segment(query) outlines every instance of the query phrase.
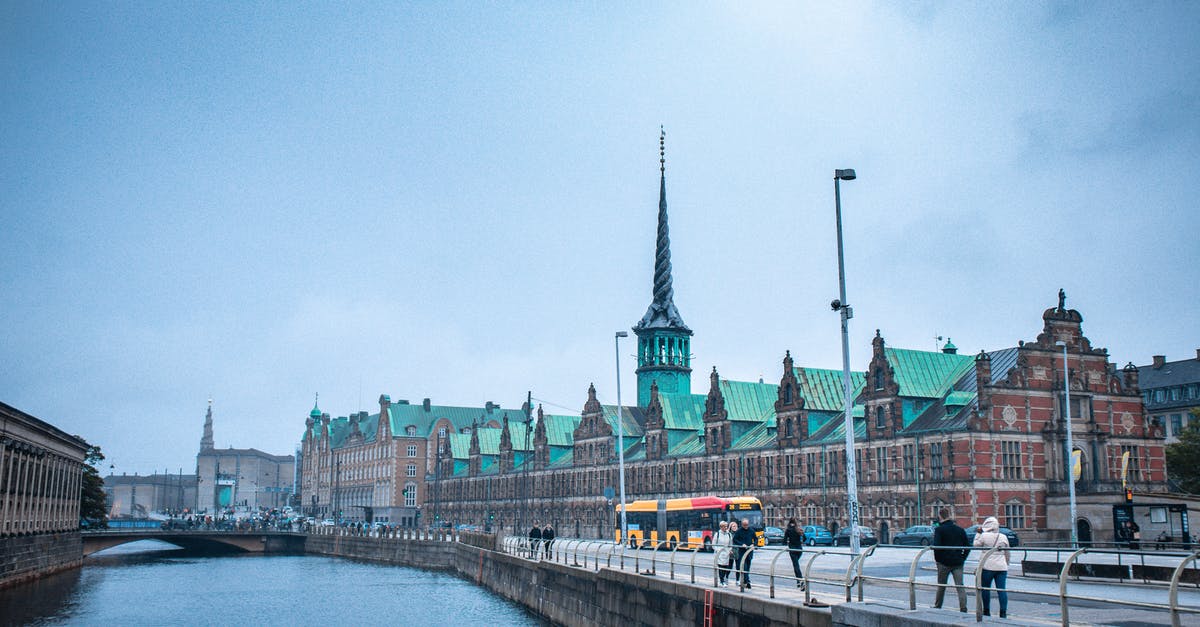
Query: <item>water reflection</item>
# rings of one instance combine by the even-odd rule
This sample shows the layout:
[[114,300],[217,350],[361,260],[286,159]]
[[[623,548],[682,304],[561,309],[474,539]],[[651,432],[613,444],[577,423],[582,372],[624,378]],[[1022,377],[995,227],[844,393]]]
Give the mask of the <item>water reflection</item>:
[[281,623],[292,625],[394,624],[405,625],[449,625],[486,624],[490,626],[545,625],[522,608],[450,574],[315,556],[280,556],[186,557],[163,543],[136,543],[104,551],[86,559],[84,567],[0,591],[0,625],[257,625]]

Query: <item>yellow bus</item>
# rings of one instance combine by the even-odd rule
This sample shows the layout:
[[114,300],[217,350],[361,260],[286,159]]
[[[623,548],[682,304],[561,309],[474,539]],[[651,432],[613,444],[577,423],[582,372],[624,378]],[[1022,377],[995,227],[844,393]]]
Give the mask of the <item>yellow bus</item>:
[[622,538],[621,519],[622,505],[615,506],[616,522],[615,541],[619,544],[627,541],[631,548],[652,547],[662,540],[665,549],[674,549],[677,543],[681,548],[711,550],[712,537],[722,520],[740,522],[744,518],[749,520],[750,528],[754,530],[758,546],[764,546],[764,523],[761,501],[755,497],[749,496],[728,497],[705,496],[692,498],[643,500],[630,502],[626,514],[628,529],[628,538]]

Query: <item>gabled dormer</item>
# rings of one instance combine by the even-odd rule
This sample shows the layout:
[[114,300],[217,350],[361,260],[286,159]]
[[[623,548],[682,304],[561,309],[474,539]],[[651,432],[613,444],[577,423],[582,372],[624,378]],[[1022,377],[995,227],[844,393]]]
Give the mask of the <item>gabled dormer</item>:
[[499,472],[503,474],[511,472],[514,467],[514,455],[508,415],[505,413],[502,420],[502,427],[500,433],[500,441],[498,449],[499,453],[498,458],[499,468]]
[[776,443],[779,448],[798,447],[808,436],[808,417],[799,382],[795,374],[793,361],[788,350],[783,361],[784,372],[779,385],[778,396],[775,406],[777,421]]
[[393,435],[390,428],[390,395],[382,394],[379,398],[379,403],[380,407],[378,428],[375,442],[380,443],[390,440]]
[[651,382],[650,396],[645,415],[644,429],[645,455],[648,460],[656,460],[664,458],[668,452],[668,441],[663,414],[663,408],[660,397],[657,382]]
[[469,455],[469,466],[468,468],[469,476],[474,477],[479,475],[481,470],[481,451],[478,433],[479,424],[476,422],[472,424],[471,437],[468,455]]
[[710,378],[710,389],[706,399],[704,416],[705,444],[706,454],[714,455],[724,453],[731,444],[731,427],[726,409],[723,395],[720,389],[720,379],[714,365]]
[[548,438],[542,406],[539,404],[537,411],[537,423],[534,430],[533,441],[534,448],[533,457],[534,470],[544,470],[549,464],[549,449]]
[[889,363],[885,350],[885,341],[877,328],[876,334],[872,341],[872,358],[866,373],[866,383],[860,401],[864,406],[864,418],[866,422],[868,438],[891,438],[902,428],[903,416],[898,384],[893,366]]
[[608,463],[615,455],[612,426],[604,419],[603,408],[597,399],[594,384],[589,384],[588,397],[581,415],[581,422],[574,432],[574,459],[576,465],[595,465]]

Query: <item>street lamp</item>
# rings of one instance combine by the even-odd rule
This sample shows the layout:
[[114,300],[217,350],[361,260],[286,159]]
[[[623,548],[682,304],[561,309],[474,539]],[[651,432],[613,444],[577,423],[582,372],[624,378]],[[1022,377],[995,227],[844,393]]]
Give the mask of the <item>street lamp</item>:
[[1066,477],[1068,484],[1071,544],[1074,549],[1078,546],[1076,518],[1076,496],[1074,470],[1074,453],[1070,407],[1069,379],[1067,345],[1064,341],[1057,341],[1055,346],[1061,346],[1063,350],[1064,413],[1066,436]]
[[847,502],[850,531],[850,547],[852,555],[858,555],[860,551],[860,542],[857,529],[859,517],[857,497],[856,472],[854,453],[854,426],[853,422],[848,339],[848,321],[853,315],[852,308],[847,304],[845,282],[844,259],[840,201],[840,180],[850,181],[856,178],[854,169],[835,169],[834,175],[840,298],[831,303],[832,309],[840,313],[843,362],[845,452],[847,489]]
[[621,525],[622,531],[621,538],[623,542],[627,541],[628,533],[626,510],[626,494],[623,445],[623,417],[621,401],[620,383],[619,348],[619,338],[628,337],[628,333],[624,331],[617,331],[614,338],[616,359],[617,410],[619,477],[620,502],[622,507],[621,516]]

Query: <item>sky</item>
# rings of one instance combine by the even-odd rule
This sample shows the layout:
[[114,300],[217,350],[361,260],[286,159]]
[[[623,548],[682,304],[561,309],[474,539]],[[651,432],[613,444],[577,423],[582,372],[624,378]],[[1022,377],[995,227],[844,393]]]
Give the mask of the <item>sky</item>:
[[[779,381],[786,349],[804,366],[840,368],[839,320],[828,304],[838,293],[833,169],[855,168],[859,178],[841,185],[852,368],[864,369],[876,328],[891,346],[934,351],[941,335],[969,354],[1035,339],[1060,287],[1084,318],[1084,332],[1119,365],[1196,357],[1200,227],[1200,4],[1184,2],[492,3],[8,3],[0,10],[0,400],[101,446],[114,472],[193,472],[208,399],[213,399],[216,444],[291,454],[315,399],[331,416],[378,409],[378,395],[444,405],[520,407],[528,391],[552,413],[578,414],[593,381],[603,403],[616,402],[615,332],[635,325],[650,303],[659,183],[659,131],[664,126],[675,302],[693,335],[693,393],[704,393],[714,365],[725,379]],[[636,397],[632,337],[619,349],[624,402]]]

